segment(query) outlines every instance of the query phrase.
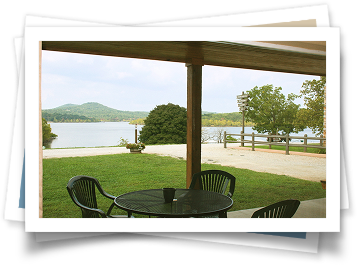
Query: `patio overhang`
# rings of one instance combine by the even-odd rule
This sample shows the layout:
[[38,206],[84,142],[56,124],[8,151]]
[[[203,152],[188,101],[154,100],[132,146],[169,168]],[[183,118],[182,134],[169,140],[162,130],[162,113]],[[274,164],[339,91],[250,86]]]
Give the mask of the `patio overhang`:
[[300,74],[322,76],[326,76],[326,42],[312,41],[266,42],[244,42],[180,41],[42,41],[42,50],[88,54],[106,56],[124,57],[131,58],[156,60],[172,62],[185,63],[187,68],[187,160],[186,185],[189,186],[194,173],[201,171],[201,112],[202,90],[202,66],[207,65],[248,69]]
[[200,41],[42,41],[42,50],[78,53],[97,55],[134,58],[197,64],[259,70],[301,74],[322,76],[326,75],[326,46],[325,42],[292,41],[286,42],[222,42]]

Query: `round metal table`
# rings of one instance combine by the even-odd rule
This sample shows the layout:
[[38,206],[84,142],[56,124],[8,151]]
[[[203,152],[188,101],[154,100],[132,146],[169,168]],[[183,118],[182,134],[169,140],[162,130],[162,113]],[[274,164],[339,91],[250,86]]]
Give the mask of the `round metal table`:
[[121,195],[114,199],[114,203],[120,208],[130,213],[137,213],[151,216],[166,217],[173,217],[177,218],[184,217],[199,217],[218,213],[221,218],[227,217],[227,210],[231,208],[233,204],[233,200],[229,197],[219,193],[204,190],[182,189],[176,189],[174,201],[170,203],[165,203],[162,189],[152,189],[150,190],[144,190],[131,192]]

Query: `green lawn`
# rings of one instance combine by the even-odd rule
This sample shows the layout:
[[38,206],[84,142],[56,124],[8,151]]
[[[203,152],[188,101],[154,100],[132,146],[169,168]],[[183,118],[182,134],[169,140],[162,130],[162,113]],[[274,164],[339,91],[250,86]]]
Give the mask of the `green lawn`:
[[[83,157],[43,159],[43,218],[81,218],[81,211],[72,201],[66,189],[68,180],[77,175],[85,175],[97,178],[104,189],[107,193],[117,196],[121,194],[133,191],[147,189],[156,189],[165,187],[186,188],[186,160],[149,154],[129,154],[122,154]],[[236,186],[233,198],[234,204],[230,211],[260,207],[282,200],[293,198],[301,201],[326,197],[326,192],[321,187],[321,183],[302,180],[282,175],[257,172],[249,170],[210,164],[202,164],[202,170],[215,169],[227,171],[236,177]],[[98,203],[100,208],[106,211],[111,204],[111,200],[98,196]],[[125,212],[118,209],[112,214],[125,214]],[[145,217],[138,215],[133,215],[137,217]]]

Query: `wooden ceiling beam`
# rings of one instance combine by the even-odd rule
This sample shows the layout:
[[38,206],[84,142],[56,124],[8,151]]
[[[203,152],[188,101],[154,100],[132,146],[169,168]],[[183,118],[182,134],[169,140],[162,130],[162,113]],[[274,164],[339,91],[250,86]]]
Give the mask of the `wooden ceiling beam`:
[[189,41],[42,41],[42,49],[54,51],[79,53],[97,55],[156,60],[186,63],[193,63],[203,65],[208,65],[259,70],[303,74],[321,76],[326,76],[326,55],[307,53],[295,51],[276,49],[269,47],[265,47],[229,42]]

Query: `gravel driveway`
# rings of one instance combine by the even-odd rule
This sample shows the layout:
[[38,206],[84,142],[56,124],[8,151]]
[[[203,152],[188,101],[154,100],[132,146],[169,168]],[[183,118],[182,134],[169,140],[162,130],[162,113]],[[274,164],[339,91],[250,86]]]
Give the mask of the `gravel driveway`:
[[[229,166],[248,169],[260,172],[265,172],[277,174],[286,175],[297,178],[314,181],[326,180],[326,158],[295,155],[289,155],[256,151],[235,149],[233,148],[223,148],[223,144],[203,144],[201,159],[202,163],[219,164],[225,166]],[[43,150],[43,158],[75,157],[78,156],[90,156],[110,154],[126,153],[130,152],[124,147],[102,147],[100,148],[86,148],[64,149],[53,149]],[[186,145],[159,145],[155,146],[147,146],[143,153],[163,155],[186,159]]]

